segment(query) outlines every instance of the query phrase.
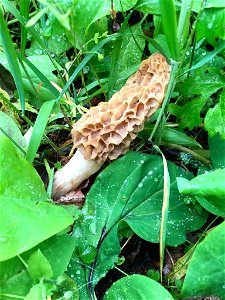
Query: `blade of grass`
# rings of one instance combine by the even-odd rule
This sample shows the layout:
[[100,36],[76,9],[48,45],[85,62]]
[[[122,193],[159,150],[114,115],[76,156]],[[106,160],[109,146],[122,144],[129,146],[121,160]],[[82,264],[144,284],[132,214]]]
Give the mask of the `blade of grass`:
[[164,184],[163,195],[162,214],[160,228],[160,268],[161,284],[163,279],[163,277],[162,279],[163,273],[164,255],[165,249],[166,233],[167,227],[168,213],[169,207],[170,187],[170,176],[168,170],[167,162],[165,157],[163,153],[161,151],[158,146],[154,145],[154,149],[161,154],[163,160],[164,174]]
[[53,181],[54,175],[54,168],[50,168],[49,164],[46,158],[45,160],[44,158],[44,162],[46,170],[48,174],[49,184],[48,182],[47,192],[50,198],[51,198],[52,190]]
[[26,159],[32,164],[33,161],[36,155],[38,149],[41,143],[44,133],[44,131],[48,122],[48,119],[51,112],[55,103],[55,100],[51,100],[44,103],[41,108],[38,115],[34,125],[33,130],[28,148],[27,150]]
[[[23,17],[27,20],[28,20],[29,16],[29,12],[30,0],[25,0],[27,1],[21,0],[20,1],[20,12]],[[25,54],[25,50],[27,39],[27,30],[22,24],[21,29],[21,53]]]
[[180,49],[184,49],[183,48],[187,41],[189,31],[191,12],[192,14],[192,8],[193,0],[183,0],[181,6],[181,8],[179,18],[177,33]]
[[162,21],[162,25],[164,33],[166,37],[168,45],[172,58],[177,61],[179,56],[179,49],[177,35],[177,27],[176,12],[174,2],[173,0],[159,0],[160,5],[160,9]]
[[24,114],[25,106],[25,95],[22,81],[21,76],[19,65],[17,58],[17,56],[9,31],[7,27],[7,24],[2,13],[1,8],[0,11],[0,25],[1,23],[0,29],[0,33],[2,44],[3,47],[10,67],[11,72],[15,82],[18,92],[22,111]]

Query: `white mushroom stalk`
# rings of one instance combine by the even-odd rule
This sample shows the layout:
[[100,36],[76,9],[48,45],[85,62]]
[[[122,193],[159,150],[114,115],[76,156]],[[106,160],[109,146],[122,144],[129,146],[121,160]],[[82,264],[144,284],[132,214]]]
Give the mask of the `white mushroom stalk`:
[[53,185],[53,198],[57,199],[61,196],[75,189],[86,179],[99,170],[106,159],[113,160],[128,151],[131,141],[135,139],[139,131],[143,129],[145,121],[160,107],[165,96],[170,74],[170,67],[163,56],[161,54],[155,53],[146,60],[142,61],[140,66],[136,73],[129,78],[124,86],[116,93],[112,97],[108,102],[100,102],[97,107],[93,107],[74,124],[72,131],[74,145],[78,150],[68,163],[60,170],[55,173]]
[[53,190],[53,199],[57,199],[64,195],[72,190],[76,189],[84,180],[88,178],[95,173],[101,168],[102,164],[99,163],[93,160],[86,160],[83,155],[79,149],[78,148],[76,152],[74,155],[65,166],[61,169],[57,171],[54,177]]

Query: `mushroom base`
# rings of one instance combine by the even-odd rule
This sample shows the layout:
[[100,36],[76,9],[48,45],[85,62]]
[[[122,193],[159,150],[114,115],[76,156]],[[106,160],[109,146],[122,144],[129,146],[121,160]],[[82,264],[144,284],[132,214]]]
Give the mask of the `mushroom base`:
[[75,154],[64,167],[56,172],[54,176],[53,185],[52,198],[56,200],[67,193],[76,189],[84,180],[89,178],[93,174],[95,173],[101,168],[102,164],[93,160],[86,160],[81,152],[78,148]]

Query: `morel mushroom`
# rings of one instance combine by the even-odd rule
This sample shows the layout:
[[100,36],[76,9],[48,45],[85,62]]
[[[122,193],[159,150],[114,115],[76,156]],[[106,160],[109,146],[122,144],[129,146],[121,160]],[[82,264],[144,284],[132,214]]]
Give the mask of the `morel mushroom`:
[[106,159],[113,160],[128,151],[131,141],[135,139],[139,131],[143,129],[145,121],[160,107],[165,95],[170,73],[170,67],[163,56],[161,54],[155,53],[147,59],[142,62],[137,72],[128,79],[125,85],[116,93],[112,97],[108,102],[100,102],[97,107],[93,107],[73,125],[72,134],[74,145],[77,150],[75,154],[63,168],[55,173],[53,185],[53,198],[56,199],[79,186],[83,181],[99,170]]

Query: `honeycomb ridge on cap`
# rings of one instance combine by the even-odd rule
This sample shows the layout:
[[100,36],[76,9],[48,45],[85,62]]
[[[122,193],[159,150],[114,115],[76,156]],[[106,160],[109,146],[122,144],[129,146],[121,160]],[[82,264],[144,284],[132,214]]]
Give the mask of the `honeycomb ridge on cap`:
[[145,121],[160,107],[165,95],[170,75],[170,67],[165,58],[160,53],[155,53],[147,59],[143,60],[137,72],[130,77],[122,88],[112,96],[108,102],[101,102],[97,106],[90,108],[88,112],[81,117],[73,126],[72,133],[75,147],[80,149],[83,154],[85,159],[89,160],[93,159],[102,163],[107,159],[114,160],[120,155],[126,153],[129,149],[131,141],[134,140],[138,132],[143,129]]

